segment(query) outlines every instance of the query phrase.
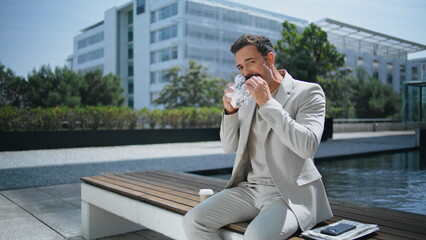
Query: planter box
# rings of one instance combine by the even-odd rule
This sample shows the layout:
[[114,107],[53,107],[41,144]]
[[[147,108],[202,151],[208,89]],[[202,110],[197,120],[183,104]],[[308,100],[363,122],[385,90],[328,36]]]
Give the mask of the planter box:
[[35,149],[75,148],[80,147],[114,146],[144,144],[169,143],[207,141],[216,141],[220,139],[219,134],[219,128],[195,128],[193,129],[154,129],[132,130],[96,130],[74,131],[41,131],[19,132],[0,132],[0,151],[30,150]]
[[[219,128],[187,128],[185,129],[152,129],[130,130],[99,130],[65,131],[52,131],[0,132],[0,151],[32,150],[37,149],[76,148],[81,147],[115,146],[126,145],[151,144],[166,143],[188,142],[211,141],[220,141]],[[332,138],[333,130],[333,123],[332,119],[326,119],[324,132],[322,137],[322,141]]]

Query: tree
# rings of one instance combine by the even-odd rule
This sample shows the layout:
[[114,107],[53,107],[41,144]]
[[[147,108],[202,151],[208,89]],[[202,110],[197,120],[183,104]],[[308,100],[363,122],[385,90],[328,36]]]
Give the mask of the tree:
[[44,107],[65,106],[72,107],[79,106],[81,101],[80,92],[80,88],[84,87],[84,81],[78,74],[66,67],[56,67],[53,72],[49,65],[44,65],[38,70],[33,69],[33,70],[28,76],[28,86],[27,97],[28,101],[27,105],[30,107]]
[[26,103],[26,99],[27,83],[24,78],[15,75],[15,73],[11,69],[7,68],[0,63],[0,106],[5,105],[17,107],[23,107]]
[[356,113],[354,99],[356,98],[358,81],[355,77],[351,77],[345,74],[336,74],[326,78],[318,77],[317,81],[322,87],[325,93],[326,99],[326,116],[329,118],[357,118]]
[[215,78],[211,78],[207,71],[208,69],[198,64],[194,61],[189,61],[189,68],[185,74],[179,75],[181,71],[181,67],[173,67],[168,70],[166,77],[170,79],[170,83],[164,87],[160,94],[159,98],[155,100],[155,104],[164,104],[165,108],[169,109],[187,107],[202,107],[221,106],[221,98],[223,94],[223,89],[226,84],[226,80]]
[[82,99],[81,104],[86,106],[90,106],[109,105],[119,106],[123,104],[125,99],[122,94],[124,90],[121,86],[121,81],[119,76],[113,74],[109,74],[104,76],[100,70],[87,72],[84,76],[84,80],[87,85],[81,89],[81,95]]
[[401,116],[402,103],[401,102],[401,95],[395,91],[391,85],[386,84],[382,83],[379,79],[371,77],[364,69],[358,69],[357,74],[358,82],[356,92],[357,90],[357,94],[355,100],[355,104],[356,114],[358,118],[400,118]]
[[296,78],[316,83],[318,76],[325,76],[330,73],[335,72],[344,65],[344,56],[338,52],[335,46],[328,42],[327,36],[326,32],[322,31],[320,27],[312,23],[304,29],[302,33],[298,32],[296,25],[285,21],[283,24],[283,30],[281,31],[282,39],[278,40],[276,45],[274,47],[277,54],[276,59],[276,63],[279,68],[284,68]]

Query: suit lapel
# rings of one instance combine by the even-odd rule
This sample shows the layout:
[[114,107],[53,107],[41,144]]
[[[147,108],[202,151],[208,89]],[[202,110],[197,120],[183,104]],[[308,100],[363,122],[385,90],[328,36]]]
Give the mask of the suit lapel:
[[243,151],[241,152],[244,152],[246,147],[251,127],[252,121],[252,120],[256,106],[256,104],[255,100],[251,97],[249,98],[248,98],[246,106],[243,106],[240,110],[241,117],[239,118],[241,119],[240,136],[242,145],[238,147],[243,147]]
[[[282,82],[276,91],[277,91],[277,93],[275,97],[275,100],[281,104],[283,108],[284,108],[289,99],[291,95],[293,84],[293,79],[286,71],[285,74],[284,78]],[[266,135],[268,136],[273,127],[269,126],[268,127],[266,130],[268,134]]]
[[287,102],[289,99],[290,98],[293,86],[293,81],[294,81],[290,74],[286,73],[283,80],[281,84],[277,90],[278,91],[275,99],[284,107]]

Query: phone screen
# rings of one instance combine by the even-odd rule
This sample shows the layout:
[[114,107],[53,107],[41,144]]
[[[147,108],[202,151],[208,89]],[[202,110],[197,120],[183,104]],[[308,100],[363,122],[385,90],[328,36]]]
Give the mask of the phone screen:
[[321,233],[333,236],[337,236],[351,230],[356,228],[356,226],[349,224],[344,223],[340,223],[340,224],[333,226],[331,226],[322,230],[321,229]]

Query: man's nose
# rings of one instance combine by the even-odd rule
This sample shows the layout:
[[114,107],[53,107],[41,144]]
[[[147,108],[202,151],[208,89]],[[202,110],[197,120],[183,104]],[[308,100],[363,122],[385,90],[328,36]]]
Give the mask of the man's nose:
[[252,75],[252,71],[248,68],[246,66],[243,70],[242,75],[247,78],[247,77]]

